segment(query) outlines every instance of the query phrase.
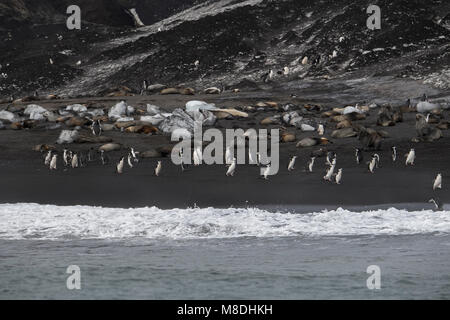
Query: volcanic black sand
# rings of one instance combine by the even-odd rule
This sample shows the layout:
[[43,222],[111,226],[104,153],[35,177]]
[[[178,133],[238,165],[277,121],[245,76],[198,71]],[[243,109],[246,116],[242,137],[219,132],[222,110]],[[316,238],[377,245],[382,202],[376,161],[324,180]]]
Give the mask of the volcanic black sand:
[[[234,207],[256,206],[289,207],[313,206],[324,208],[406,203],[423,203],[425,207],[432,208],[427,202],[432,196],[437,196],[444,202],[450,201],[446,180],[450,182],[450,133],[443,130],[444,137],[432,143],[426,142],[415,143],[410,140],[416,136],[415,125],[415,112],[404,113],[404,121],[392,127],[382,128],[390,134],[384,141],[380,152],[382,166],[373,174],[369,173],[365,163],[370,160],[373,151],[364,152],[364,164],[357,165],[354,158],[354,148],[360,145],[357,138],[331,139],[332,144],[321,146],[337,153],[337,168],[343,168],[343,179],[341,185],[325,182],[325,157],[317,158],[313,174],[306,172],[306,165],[312,151],[320,147],[296,148],[296,142],[280,144],[280,172],[266,181],[259,174],[259,167],[252,165],[238,165],[234,177],[227,177],[225,165],[190,167],[184,173],[172,163],[169,157],[144,159],[133,169],[125,168],[124,174],[118,175],[115,171],[115,166],[119,158],[127,154],[126,149],[110,153],[111,163],[103,167],[99,160],[89,163],[87,167],[76,169],[64,169],[60,157],[57,171],[50,171],[43,163],[44,154],[31,150],[36,144],[54,144],[60,152],[65,148],[77,151],[97,148],[102,144],[85,144],[55,145],[61,129],[54,130],[34,129],[14,130],[8,129],[0,131],[0,203],[16,203],[20,202],[65,205],[87,205],[111,207],[131,207],[154,206],[165,208],[197,206]],[[219,96],[139,96],[119,98],[88,98],[67,100],[37,101],[39,105],[52,109],[74,103],[93,103],[99,106],[110,107],[122,99],[134,106],[143,106],[147,103],[153,103],[168,111],[181,107],[190,99],[206,100],[228,107],[254,104],[258,100],[246,99],[246,93],[235,94],[227,93]],[[169,137],[161,135],[149,135],[110,131],[103,134],[126,147],[132,146],[141,152],[170,144]],[[252,112],[248,119],[219,120],[214,127],[220,128],[280,128],[280,125],[260,126],[260,120],[279,111]],[[375,124],[378,108],[370,111],[370,116],[365,120],[357,122],[362,125],[381,130]],[[413,146],[417,156],[415,167],[405,167],[405,155]],[[432,191],[433,181],[438,172],[443,174],[443,190]],[[297,141],[305,137],[318,135],[289,127],[286,131],[296,133]],[[289,173],[286,168],[291,155],[298,155],[295,171]],[[299,100],[284,96],[273,96],[271,101],[298,103]],[[163,160],[162,176],[154,177],[154,169],[158,160]],[[393,144],[398,147],[398,162],[392,163],[390,148]],[[330,137],[335,124],[327,123],[325,137]],[[450,111],[444,111],[444,117],[448,119]]]

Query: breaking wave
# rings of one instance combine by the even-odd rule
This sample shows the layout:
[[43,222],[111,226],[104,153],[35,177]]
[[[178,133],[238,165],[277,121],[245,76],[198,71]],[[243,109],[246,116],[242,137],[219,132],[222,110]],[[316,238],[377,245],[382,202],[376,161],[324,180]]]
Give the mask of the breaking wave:
[[401,235],[435,233],[450,233],[450,211],[434,212],[429,210],[411,211],[394,209],[354,212],[342,209],[303,214],[272,212],[254,208],[231,208],[227,209],[209,208],[174,209],[164,210],[156,208],[143,208],[123,209],[82,206],[60,206],[32,204],[0,204],[0,239],[47,239],[51,240],[78,239],[124,239],[128,238],[171,239],[231,238],[246,237],[307,237],[373,235]]

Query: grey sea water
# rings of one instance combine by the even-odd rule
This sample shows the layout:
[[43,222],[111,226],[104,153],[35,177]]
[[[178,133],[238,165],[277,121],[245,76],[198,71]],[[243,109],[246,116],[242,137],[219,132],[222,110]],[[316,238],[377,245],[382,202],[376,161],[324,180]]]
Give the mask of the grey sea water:
[[[450,299],[450,212],[410,211],[393,209],[359,212],[339,210],[305,214],[295,214],[272,212],[256,209],[186,209],[162,210],[154,208],[130,209],[110,209],[90,207],[62,207],[27,204],[0,205],[0,299]],[[69,276],[66,272],[68,265],[78,265],[81,271],[81,290],[67,290],[66,281]],[[367,268],[372,264],[381,268],[381,290],[367,289]]]

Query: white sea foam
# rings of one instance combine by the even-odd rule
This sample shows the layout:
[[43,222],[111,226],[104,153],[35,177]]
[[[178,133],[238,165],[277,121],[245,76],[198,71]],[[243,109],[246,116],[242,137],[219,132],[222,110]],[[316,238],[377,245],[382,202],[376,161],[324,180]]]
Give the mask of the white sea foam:
[[450,233],[450,211],[434,212],[429,210],[417,211],[410,211],[394,209],[354,212],[342,209],[305,214],[297,214],[273,212],[253,208],[229,209],[206,208],[178,209],[164,210],[156,208],[117,209],[83,206],[71,206],[63,207],[51,205],[25,204],[0,204],[0,239],[94,239],[155,238],[178,239],[256,237],[305,237],[368,235],[399,235],[436,233]]

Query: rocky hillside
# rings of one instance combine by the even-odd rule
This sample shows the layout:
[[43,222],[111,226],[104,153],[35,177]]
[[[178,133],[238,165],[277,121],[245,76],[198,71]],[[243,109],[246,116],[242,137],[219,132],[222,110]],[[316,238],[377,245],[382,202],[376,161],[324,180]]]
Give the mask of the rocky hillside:
[[[366,28],[366,8],[374,1],[280,0],[149,1],[77,1],[90,3],[83,18],[87,21],[82,31],[68,31],[58,21],[60,6],[50,6],[56,0],[39,1],[41,11],[54,12],[39,18],[31,17],[25,9],[22,16],[43,24],[25,35],[19,32],[20,28],[12,28],[0,42],[0,59],[2,66],[0,70],[0,96],[28,94],[37,90],[65,95],[96,94],[109,87],[125,84],[138,93],[143,80],[170,85],[187,84],[194,87],[217,86],[282,86],[303,79],[358,78],[372,76],[412,77],[446,90],[450,85],[449,63],[450,59],[450,2],[441,0],[420,1],[416,0],[375,1],[382,11],[382,29],[373,31]],[[142,20],[149,26],[135,30],[123,8],[135,7]],[[271,69],[276,73],[271,82],[264,84],[261,77]],[[32,5],[35,1],[17,0],[6,0],[6,4],[11,3]],[[0,17],[14,6],[0,6]]]

